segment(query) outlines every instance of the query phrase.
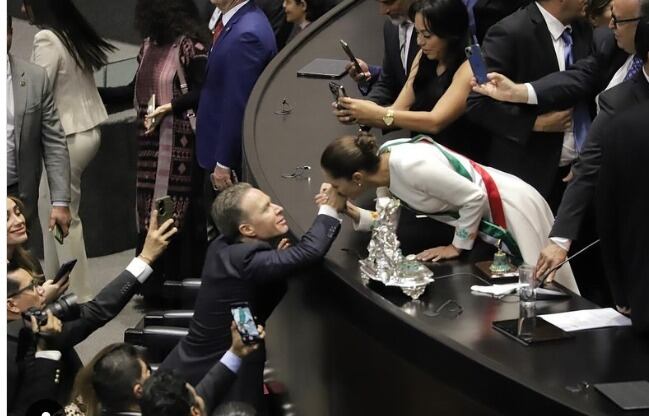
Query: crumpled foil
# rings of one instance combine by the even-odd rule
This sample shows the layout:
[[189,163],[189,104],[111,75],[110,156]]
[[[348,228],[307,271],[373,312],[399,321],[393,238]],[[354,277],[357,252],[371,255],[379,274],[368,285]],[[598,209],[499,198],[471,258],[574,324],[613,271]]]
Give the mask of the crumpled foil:
[[413,299],[417,299],[425,290],[427,284],[433,281],[433,272],[410,256],[406,257],[402,254],[396,232],[401,204],[399,199],[391,198],[382,198],[377,205],[378,217],[373,226],[371,240],[368,246],[369,256],[365,259],[360,260],[361,277],[364,283],[368,283],[370,279],[379,281],[387,286],[396,286],[401,288],[403,292]]

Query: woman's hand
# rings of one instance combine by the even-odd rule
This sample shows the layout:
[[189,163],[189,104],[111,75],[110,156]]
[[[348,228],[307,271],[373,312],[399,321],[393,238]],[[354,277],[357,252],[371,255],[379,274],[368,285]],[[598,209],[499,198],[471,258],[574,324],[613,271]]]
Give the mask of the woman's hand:
[[338,106],[334,113],[340,122],[345,123],[356,122],[360,124],[376,126],[381,126],[383,123],[382,117],[386,114],[386,109],[371,101],[367,100],[356,99],[348,97],[341,97],[338,101]]
[[48,304],[54,301],[60,297],[68,289],[69,283],[69,273],[62,277],[57,283],[53,283],[52,279],[45,281],[42,287],[44,291],[45,303]]
[[358,207],[348,200],[346,203],[346,208],[344,212],[343,213],[353,220],[352,221],[356,224],[358,224],[360,220],[360,212],[358,208]]
[[446,259],[450,259],[458,257],[461,251],[461,250],[457,248],[451,244],[452,245],[437,247],[425,250],[416,255],[416,259],[420,261],[431,261],[436,262],[440,260]]
[[149,134],[153,132],[162,119],[173,109],[171,103],[168,103],[157,107],[154,111],[150,113],[145,115],[144,122],[144,126],[146,130],[145,134]]

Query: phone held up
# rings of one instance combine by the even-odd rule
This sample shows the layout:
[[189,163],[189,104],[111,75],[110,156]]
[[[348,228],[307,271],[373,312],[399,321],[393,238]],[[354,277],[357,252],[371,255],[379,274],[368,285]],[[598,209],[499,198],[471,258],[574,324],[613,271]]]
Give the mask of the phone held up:
[[243,343],[247,345],[251,345],[259,342],[261,338],[248,303],[249,302],[237,302],[230,305],[232,317],[236,324],[238,332],[241,336]]
[[57,272],[53,280],[53,283],[56,284],[60,281],[65,277],[66,277],[66,281],[69,277],[69,274],[77,263],[77,259],[73,259],[63,264]]
[[465,47],[465,52],[473,73],[476,80],[479,84],[484,84],[488,82],[487,71],[487,67],[485,63],[484,58],[481,51],[480,46],[474,36],[474,43],[469,46]]
[[173,219],[174,205],[173,201],[170,196],[165,196],[155,200],[155,207],[158,212],[157,216],[158,226],[159,227],[165,222],[169,219]]
[[[343,97],[347,97],[347,95],[344,86],[333,81],[329,82],[329,88],[331,92],[336,103],[337,103],[340,98]],[[338,109],[338,104],[336,104],[336,105]]]

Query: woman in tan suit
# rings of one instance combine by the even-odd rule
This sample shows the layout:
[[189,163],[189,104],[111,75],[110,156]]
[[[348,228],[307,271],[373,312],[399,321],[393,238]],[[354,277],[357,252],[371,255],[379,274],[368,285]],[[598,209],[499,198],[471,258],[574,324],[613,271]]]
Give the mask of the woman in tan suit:
[[[92,292],[87,281],[87,261],[82,226],[79,216],[80,184],[83,171],[96,154],[100,145],[100,135],[99,124],[107,119],[107,114],[96,88],[93,73],[107,63],[106,53],[113,50],[113,46],[101,39],[79,12],[70,0],[24,0],[24,7],[31,23],[42,29],[35,35],[31,61],[45,69],[53,87],[54,99],[66,137],[70,157],[71,179],[71,196],[70,209],[72,220],[67,237],[61,245],[53,239],[49,218],[40,215],[44,237],[45,275],[50,276],[55,274],[61,263],[71,259],[77,259],[77,264],[71,275],[71,288],[83,302],[92,298]],[[44,176],[41,181],[40,202],[49,201],[49,188]],[[48,211],[42,208],[41,213]]]

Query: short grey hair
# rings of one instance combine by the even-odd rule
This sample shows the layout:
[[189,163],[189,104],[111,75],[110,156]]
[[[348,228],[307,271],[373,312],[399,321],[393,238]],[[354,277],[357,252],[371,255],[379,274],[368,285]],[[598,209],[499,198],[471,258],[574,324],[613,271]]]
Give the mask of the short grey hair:
[[236,240],[239,236],[239,226],[245,218],[245,215],[241,208],[241,200],[246,192],[253,188],[249,183],[242,182],[234,185],[221,192],[217,197],[212,205],[211,214],[213,220],[216,226],[223,235],[230,240]]

